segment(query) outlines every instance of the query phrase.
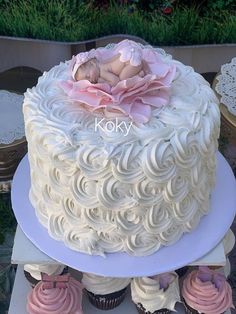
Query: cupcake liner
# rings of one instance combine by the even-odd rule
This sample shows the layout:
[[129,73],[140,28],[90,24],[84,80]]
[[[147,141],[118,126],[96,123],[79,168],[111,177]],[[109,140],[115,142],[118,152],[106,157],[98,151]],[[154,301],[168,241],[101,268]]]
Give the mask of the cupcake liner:
[[163,309],[157,310],[154,312],[146,311],[142,304],[140,303],[134,305],[136,305],[136,308],[139,314],[167,314],[171,313],[171,311],[167,309]]
[[114,293],[109,294],[105,295],[96,295],[86,289],[87,293],[90,303],[92,304],[97,308],[103,310],[109,310],[114,308],[121,304],[125,297],[127,288],[125,288],[121,290]]
[[177,276],[182,277],[187,273],[188,269],[188,266],[185,266],[176,270],[174,271],[179,275]]
[[[192,308],[187,304],[185,300],[183,300],[184,306],[185,304],[185,309],[187,314],[198,314],[201,313],[196,310]],[[220,313],[222,314],[226,313],[224,312],[225,313]],[[203,312],[202,314],[204,314]]]
[[190,307],[185,301],[184,299],[184,302],[183,302],[185,306],[186,313],[189,314],[198,314],[200,313],[196,310]]
[[30,273],[24,270],[24,274],[27,280],[30,284],[33,289],[36,285],[36,284],[40,282],[40,280],[38,280],[31,276]]

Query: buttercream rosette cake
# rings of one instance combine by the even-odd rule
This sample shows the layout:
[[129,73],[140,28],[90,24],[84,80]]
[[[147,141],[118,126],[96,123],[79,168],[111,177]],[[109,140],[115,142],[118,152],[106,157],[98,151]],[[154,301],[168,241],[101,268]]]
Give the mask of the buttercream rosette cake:
[[[206,215],[210,208],[209,202],[215,179],[217,140],[219,135],[220,117],[217,99],[206,81],[190,67],[172,59],[161,50],[126,40],[121,43],[79,54],[68,61],[54,67],[40,77],[37,85],[25,93],[24,106],[24,113],[26,132],[28,143],[31,180],[30,199],[39,221],[54,239],[62,241],[71,249],[86,253],[100,255],[113,252],[125,252],[131,255],[144,256],[158,251],[161,247],[173,244],[186,232],[191,232],[198,224],[202,216]],[[116,84],[116,75],[108,71],[108,77],[112,74],[113,83],[103,80],[104,75],[100,69],[110,62],[106,60],[114,60],[133,69],[141,69],[139,73],[122,79],[122,74]],[[77,81],[79,68],[91,60],[101,78],[89,76]]]

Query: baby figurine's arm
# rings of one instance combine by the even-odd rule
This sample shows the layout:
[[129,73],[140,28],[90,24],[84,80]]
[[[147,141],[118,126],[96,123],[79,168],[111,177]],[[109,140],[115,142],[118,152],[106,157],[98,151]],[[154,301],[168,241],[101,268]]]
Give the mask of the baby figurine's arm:
[[100,81],[105,81],[109,83],[110,85],[115,86],[120,80],[118,76],[113,73],[112,73],[108,71],[101,71],[100,77]]
[[135,76],[138,75],[143,74],[145,73],[141,73],[143,68],[142,64],[138,65],[139,66],[134,66],[129,63],[130,64],[126,64],[124,68],[122,70],[119,76],[120,80],[124,80]]
[[111,85],[114,86],[120,81],[125,80],[129,78],[131,78],[137,75],[141,77],[145,76],[145,70],[144,72],[143,62],[137,66],[133,66],[128,60],[128,62],[124,62],[120,61],[120,55],[118,54],[108,61],[100,64],[100,79],[106,81]]

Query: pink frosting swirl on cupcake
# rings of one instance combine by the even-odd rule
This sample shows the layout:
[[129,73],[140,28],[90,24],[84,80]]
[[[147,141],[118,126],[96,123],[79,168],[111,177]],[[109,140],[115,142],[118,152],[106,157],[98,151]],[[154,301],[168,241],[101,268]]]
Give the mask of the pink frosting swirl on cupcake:
[[190,307],[196,310],[200,313],[211,314],[220,314],[224,312],[231,307],[234,307],[232,301],[232,291],[230,286],[226,280],[225,276],[215,271],[211,270],[207,267],[199,267],[199,270],[192,271],[185,279],[183,283],[182,294],[185,301]]
[[83,314],[82,307],[82,291],[83,287],[80,282],[72,278],[71,278],[62,286],[59,285],[54,288],[46,288],[45,283],[42,281],[38,283],[28,296],[27,308],[28,314]]

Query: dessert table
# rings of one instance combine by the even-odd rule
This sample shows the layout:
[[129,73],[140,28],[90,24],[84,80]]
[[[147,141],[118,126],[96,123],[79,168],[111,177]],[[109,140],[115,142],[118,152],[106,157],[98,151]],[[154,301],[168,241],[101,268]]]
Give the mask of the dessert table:
[[[46,264],[54,264],[59,262],[52,259],[36,248],[28,238],[23,233],[19,226],[18,226],[15,237],[12,256],[12,264],[19,264],[17,270],[15,281],[13,289],[11,302],[8,314],[27,314],[26,309],[27,295],[31,288],[24,275],[23,268],[23,264],[29,263]],[[197,265],[225,265],[224,270],[226,276],[230,273],[229,265],[226,261],[222,243],[219,243],[214,249],[202,258],[195,262],[190,266]],[[137,310],[131,300],[130,290],[124,301],[116,308],[108,312],[111,314],[137,314]],[[86,296],[83,299],[83,304],[84,314],[98,314],[103,312],[91,305]],[[177,306],[177,312],[171,312],[174,314],[184,314],[185,312],[183,305],[179,303]],[[72,269],[70,271],[73,276],[77,277],[81,276],[79,272]],[[232,312],[227,310],[226,314],[230,314]]]
[[[16,274],[15,283],[13,289],[11,302],[8,314],[27,314],[26,309],[27,296],[31,289],[30,285],[26,280],[23,271],[23,266],[19,266]],[[112,310],[109,310],[109,314],[138,314],[135,306],[131,300],[130,291],[128,291],[127,295],[124,301],[116,308]],[[101,314],[106,312],[95,308],[89,301],[86,295],[83,299],[83,308],[84,314]],[[185,314],[186,312],[184,308],[183,304],[179,303],[176,306],[176,312],[171,312],[171,314]],[[224,314],[231,314],[231,310],[227,310]]]

